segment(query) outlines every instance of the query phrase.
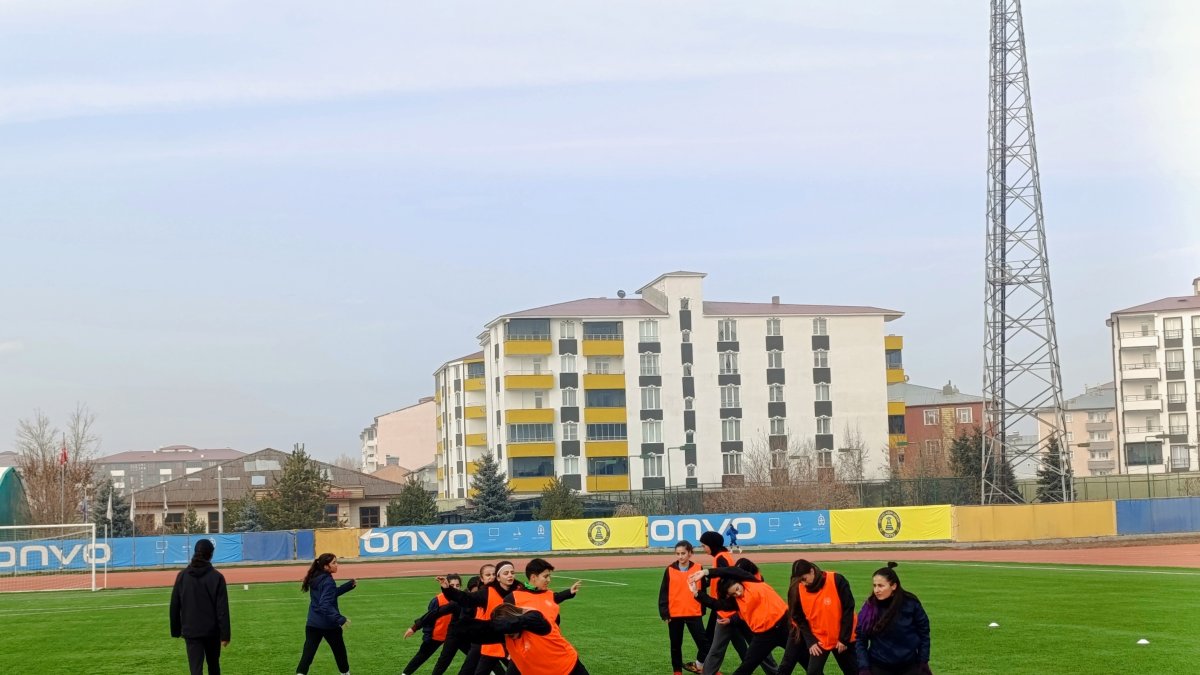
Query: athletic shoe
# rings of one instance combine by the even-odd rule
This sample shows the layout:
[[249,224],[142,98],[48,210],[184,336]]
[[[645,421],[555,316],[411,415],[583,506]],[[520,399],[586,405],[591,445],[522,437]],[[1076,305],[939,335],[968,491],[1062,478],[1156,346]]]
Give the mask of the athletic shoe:
[[684,666],[684,669],[691,673],[702,673],[703,669],[695,663],[689,663]]

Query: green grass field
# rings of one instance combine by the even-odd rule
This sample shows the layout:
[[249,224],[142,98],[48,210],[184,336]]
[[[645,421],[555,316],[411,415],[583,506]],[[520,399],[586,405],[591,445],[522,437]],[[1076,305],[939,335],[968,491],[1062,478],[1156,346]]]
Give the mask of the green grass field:
[[[938,675],[988,673],[1172,673],[1193,670],[1200,654],[1193,635],[1200,622],[1200,603],[1195,602],[1200,571],[911,562],[898,568],[906,586],[921,597],[933,624],[932,668]],[[0,617],[4,625],[3,672],[71,674],[131,673],[142,674],[187,672],[183,642],[169,638],[167,614],[169,588],[88,592],[9,594],[0,596]],[[579,597],[562,607],[563,632],[576,647],[593,675],[649,675],[670,673],[666,629],[657,616],[656,601],[661,569],[567,572],[558,577],[554,587],[565,587],[576,577],[586,579]],[[308,600],[295,583],[231,587],[233,643],[223,656],[224,671],[235,675],[294,673],[302,642]],[[367,579],[341,600],[342,612],[354,621],[345,634],[355,675],[398,673],[418,646],[419,635],[405,642],[400,636],[411,620],[422,612],[437,588],[430,579]],[[848,575],[860,605],[868,592],[870,572],[879,565],[857,562],[825,566]],[[770,563],[762,571],[778,590],[785,588],[789,566]],[[317,675],[337,672],[328,648],[323,646],[311,671]],[[731,673],[738,659],[731,648],[723,671]],[[472,561],[450,566],[465,574],[477,564]],[[1135,645],[1139,637],[1150,640],[1148,647]],[[832,660],[825,672],[837,671]]]

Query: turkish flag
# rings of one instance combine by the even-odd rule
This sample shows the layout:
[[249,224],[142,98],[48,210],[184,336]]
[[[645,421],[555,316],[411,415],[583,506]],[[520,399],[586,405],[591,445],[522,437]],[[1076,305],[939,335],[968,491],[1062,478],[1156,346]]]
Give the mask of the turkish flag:
[[60,451],[59,462],[60,466],[65,466],[68,462],[68,453],[65,441]]

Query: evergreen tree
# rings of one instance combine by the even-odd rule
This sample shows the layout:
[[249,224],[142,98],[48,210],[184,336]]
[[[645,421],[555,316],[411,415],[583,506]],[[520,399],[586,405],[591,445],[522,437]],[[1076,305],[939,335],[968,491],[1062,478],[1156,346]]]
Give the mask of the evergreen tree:
[[186,513],[184,526],[186,534],[201,534],[206,532],[206,524],[201,522],[195,509],[189,508]]
[[[1063,459],[1057,437],[1051,436],[1047,443],[1045,454],[1037,471],[1038,486],[1036,496],[1037,502],[1064,502],[1063,475]],[[1065,469],[1067,486],[1071,491],[1070,500],[1074,500],[1073,471],[1068,461]]]
[[226,508],[226,523],[232,523],[231,532],[257,532],[263,530],[262,516],[257,501],[251,492],[247,492],[242,499],[236,501]]
[[[133,535],[132,523],[129,518],[129,504],[114,487],[111,479],[107,479],[97,490],[97,500],[92,511],[92,519],[96,526],[97,537],[103,536],[105,525],[109,525],[109,537],[128,537]],[[107,518],[107,509],[110,492],[112,496],[113,515],[111,523]]]
[[323,524],[329,484],[325,477],[321,464],[306,453],[302,446],[298,445],[284,464],[281,474],[274,483],[271,493],[258,504],[265,529],[273,530],[312,529]]
[[[972,432],[965,432],[952,442],[950,452],[950,464],[955,475],[964,479],[965,488],[961,504],[981,504],[982,452],[982,430],[977,426]],[[1007,458],[1001,467],[996,462],[991,463],[992,471],[991,481],[1009,495],[1012,502],[1024,502],[1017,490],[1015,476],[1011,462]]]
[[403,526],[436,524],[438,520],[438,513],[435,499],[422,485],[415,476],[410,475],[406,481],[403,489],[399,495],[391,500],[387,507],[387,526]]
[[473,482],[473,489],[477,492],[470,502],[474,510],[474,520],[478,522],[505,522],[513,520],[514,508],[511,502],[512,491],[508,484],[506,474],[500,470],[500,465],[490,452],[484,454],[477,464],[477,470]]
[[554,477],[543,489],[541,495],[541,505],[535,510],[534,518],[540,520],[553,520],[576,519],[584,517],[582,501],[574,490],[568,486],[559,477]]

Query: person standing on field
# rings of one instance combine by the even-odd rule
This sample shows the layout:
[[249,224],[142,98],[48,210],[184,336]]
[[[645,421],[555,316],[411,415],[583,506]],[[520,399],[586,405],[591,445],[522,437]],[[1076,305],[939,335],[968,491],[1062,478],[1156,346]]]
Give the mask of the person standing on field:
[[349,675],[350,670],[342,628],[350,624],[350,620],[339,612],[338,597],[356,588],[356,582],[352,579],[338,587],[333,578],[339,567],[336,555],[332,553],[323,553],[313,561],[302,582],[301,591],[310,593],[310,603],[305,631],[306,637],[301,659],[297,667],[297,675],[307,675],[321,641],[325,640],[332,650],[339,673]]
[[931,647],[929,618],[917,597],[903,588],[894,569],[898,564],[890,561],[886,566],[876,571],[872,578],[872,596],[865,602],[858,615],[856,653],[860,675],[931,675],[929,664]]
[[193,557],[187,568],[179,572],[174,583],[170,604],[170,623],[171,637],[184,637],[191,675],[202,675],[206,661],[209,675],[220,675],[220,650],[230,644],[231,632],[227,588],[223,575],[215,570],[211,563],[215,547],[210,539],[201,539],[195,544]]
[[[693,673],[703,673],[703,661],[709,650],[709,644],[703,621],[704,608],[694,597],[694,593],[689,589],[688,577],[700,569],[700,565],[692,561],[694,549],[689,541],[681,540],[674,547],[676,561],[665,569],[659,592],[658,606],[660,617],[668,626],[670,656],[674,675],[681,675],[684,670]],[[686,627],[697,648],[696,659],[685,664],[683,660],[683,634]]]
[[850,585],[843,575],[822,570],[815,563],[802,559],[793,562],[788,595],[788,606],[791,619],[791,636],[779,668],[780,675],[790,675],[797,662],[805,667],[807,675],[818,675],[824,672],[827,660],[832,655],[844,675],[857,675],[854,627],[855,623],[854,599]]

